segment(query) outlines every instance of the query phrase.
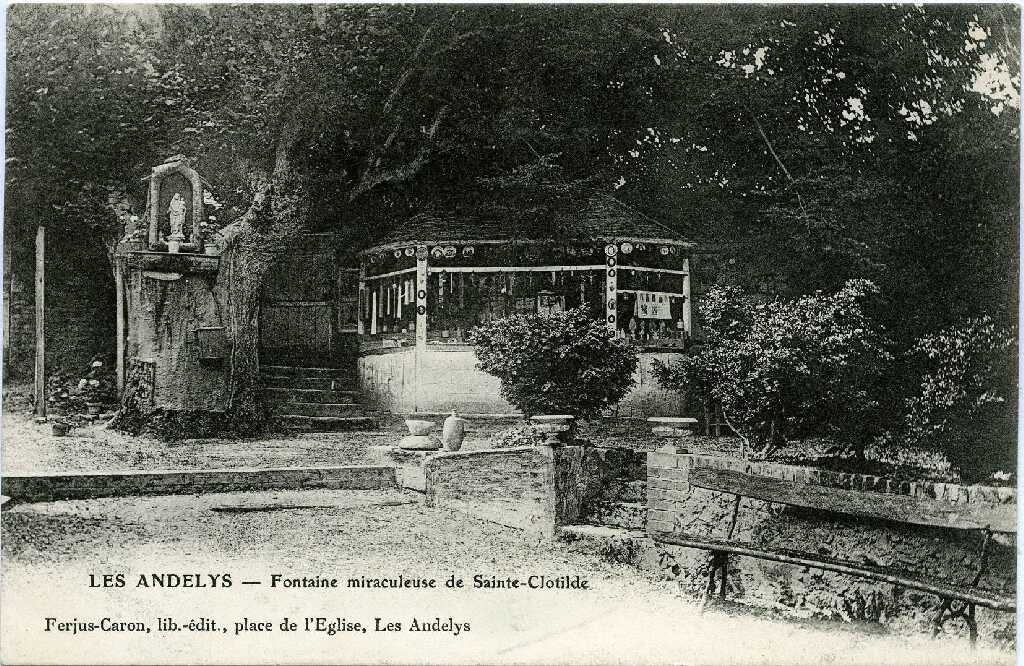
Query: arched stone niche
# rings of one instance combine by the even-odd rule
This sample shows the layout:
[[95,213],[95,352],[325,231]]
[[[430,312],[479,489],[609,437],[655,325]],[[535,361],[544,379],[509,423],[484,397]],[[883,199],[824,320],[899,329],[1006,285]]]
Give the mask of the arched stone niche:
[[176,156],[151,170],[149,196],[150,208],[148,241],[149,249],[153,249],[163,236],[169,236],[171,232],[171,217],[175,209],[184,208],[181,243],[201,251],[202,241],[199,225],[205,220],[203,204],[203,185],[199,174],[189,166],[182,156]]

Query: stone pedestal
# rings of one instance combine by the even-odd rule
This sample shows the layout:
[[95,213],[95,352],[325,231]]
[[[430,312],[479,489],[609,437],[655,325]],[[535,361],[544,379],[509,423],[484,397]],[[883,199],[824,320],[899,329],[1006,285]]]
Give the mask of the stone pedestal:
[[432,451],[439,450],[442,446],[441,442],[436,436],[430,435],[410,435],[401,439],[398,444],[399,449],[414,451]]
[[646,420],[653,435],[657,438],[667,439],[686,438],[692,437],[696,428],[697,422],[696,418],[684,417],[651,417]]
[[575,416],[570,415],[537,415],[530,418],[532,424],[544,439],[544,444],[551,446],[565,445],[572,441],[573,428]]
[[433,451],[441,448],[441,441],[435,436],[428,434],[437,426],[433,421],[421,419],[406,419],[405,422],[410,434],[402,439],[398,444],[399,448],[406,450],[419,451]]

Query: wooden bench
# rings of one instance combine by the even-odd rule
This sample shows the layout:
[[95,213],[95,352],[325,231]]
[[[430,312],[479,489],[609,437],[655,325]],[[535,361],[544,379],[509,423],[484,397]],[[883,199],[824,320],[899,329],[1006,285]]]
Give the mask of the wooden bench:
[[[968,627],[972,646],[978,637],[974,609],[979,606],[1012,613],[1016,608],[1016,595],[995,593],[977,588],[982,577],[993,532],[1016,534],[1016,505],[983,505],[976,503],[959,503],[884,493],[840,489],[707,467],[696,467],[689,472],[689,484],[694,487],[734,495],[731,521],[726,539],[701,538],[672,532],[655,531],[651,535],[655,542],[710,551],[710,570],[701,605],[701,609],[714,598],[716,575],[721,577],[717,595],[724,600],[730,554],[820,569],[877,581],[934,594],[942,601],[933,619],[933,637],[940,633],[945,622],[956,617],[963,618]],[[860,518],[976,532],[982,535],[977,567],[969,585],[904,573],[889,567],[842,560],[812,552],[758,546],[735,541],[733,535],[741,502],[743,498],[831,512]]]

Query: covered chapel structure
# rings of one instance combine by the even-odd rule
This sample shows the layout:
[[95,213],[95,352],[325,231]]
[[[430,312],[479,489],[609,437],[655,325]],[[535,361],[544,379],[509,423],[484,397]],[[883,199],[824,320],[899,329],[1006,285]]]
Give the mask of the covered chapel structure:
[[363,399],[378,410],[394,413],[443,413],[454,407],[466,414],[510,414],[515,410],[500,397],[497,380],[479,371],[468,335],[474,326],[515,313],[548,312],[584,306],[615,335],[638,348],[641,361],[633,391],[617,406],[621,415],[674,415],[682,412],[680,396],[660,388],[652,375],[652,362],[679,356],[689,343],[691,327],[690,241],[610,196],[592,196],[567,216],[525,222],[512,210],[496,207],[449,213],[419,213],[396,227],[394,231],[358,250],[336,247],[333,234],[307,235],[304,247],[284,259],[267,281],[261,312],[261,360],[268,367],[343,367],[356,376]]

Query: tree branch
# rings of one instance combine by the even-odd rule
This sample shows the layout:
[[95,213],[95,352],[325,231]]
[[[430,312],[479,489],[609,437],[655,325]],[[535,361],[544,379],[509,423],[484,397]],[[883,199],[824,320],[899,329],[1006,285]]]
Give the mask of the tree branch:
[[380,158],[376,160],[376,166],[367,169],[356,186],[351,192],[349,198],[350,202],[384,183],[391,182],[406,182],[412,178],[429,162],[432,155],[437,132],[448,113],[449,105],[445,104],[437,112],[426,134],[427,141],[421,146],[412,160],[399,166],[383,170],[378,170]]
[[799,191],[795,189],[796,182],[792,175],[779,156],[756,115],[752,112],[750,108],[744,105],[744,108],[753,121],[758,132],[774,160],[785,176],[790,186],[794,186],[794,191],[796,195],[799,207],[806,221],[810,219],[808,214],[805,208]]

